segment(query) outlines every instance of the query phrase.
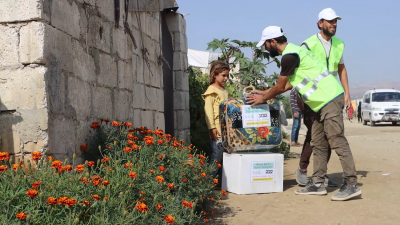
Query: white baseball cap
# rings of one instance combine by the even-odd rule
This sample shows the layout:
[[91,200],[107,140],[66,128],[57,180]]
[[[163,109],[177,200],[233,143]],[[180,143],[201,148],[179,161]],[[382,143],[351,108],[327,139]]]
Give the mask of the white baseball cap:
[[336,19],[341,20],[341,17],[337,15],[336,15],[335,11],[331,8],[326,8],[322,10],[319,14],[319,20],[323,19],[326,20],[331,20]]
[[261,47],[265,42],[267,40],[279,37],[285,35],[285,33],[283,33],[281,27],[275,26],[267,26],[262,32],[262,34],[261,39],[257,45],[257,47]]

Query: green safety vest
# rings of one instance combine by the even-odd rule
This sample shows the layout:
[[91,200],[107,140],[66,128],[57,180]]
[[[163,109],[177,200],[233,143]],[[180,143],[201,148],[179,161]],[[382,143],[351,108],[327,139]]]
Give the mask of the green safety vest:
[[314,112],[318,112],[323,107],[336,98],[344,93],[344,90],[335,77],[328,71],[326,67],[313,53],[306,49],[296,45],[288,43],[282,54],[283,56],[287,54],[294,54],[298,55],[299,59],[298,67],[295,69],[294,74],[289,77],[289,82],[296,90],[300,95],[302,99]]
[[328,57],[326,57],[326,54],[325,49],[322,44],[320,39],[318,38],[318,34],[316,34],[305,40],[302,44],[305,44],[310,51],[316,55],[319,60],[325,64],[329,71],[332,75],[337,76],[338,74],[338,66],[344,50],[344,44],[340,39],[333,37],[331,39],[332,42],[330,52]]

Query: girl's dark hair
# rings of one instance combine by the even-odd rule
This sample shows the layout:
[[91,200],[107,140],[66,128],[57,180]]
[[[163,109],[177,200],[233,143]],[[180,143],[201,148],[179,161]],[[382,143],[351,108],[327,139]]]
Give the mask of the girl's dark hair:
[[215,81],[215,77],[213,76],[216,76],[222,72],[226,70],[230,70],[229,64],[223,61],[215,61],[211,63],[211,67],[210,71],[209,80],[210,84],[213,84]]

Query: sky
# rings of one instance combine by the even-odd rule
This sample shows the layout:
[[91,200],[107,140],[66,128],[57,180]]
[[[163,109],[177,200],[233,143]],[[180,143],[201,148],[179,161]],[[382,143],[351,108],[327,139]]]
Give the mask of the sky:
[[[360,98],[367,90],[375,88],[394,88],[400,90],[400,73],[398,68],[400,47],[398,39],[400,35],[399,15],[400,1],[394,0],[383,0],[379,1],[365,0],[349,0],[323,1],[319,0],[299,1],[290,0],[282,1],[248,0],[244,1],[234,0],[177,0],[180,13],[186,16],[188,45],[190,49],[206,51],[207,43],[215,39],[227,38],[256,42],[260,40],[262,30],[269,25],[281,26],[289,42],[299,45],[310,36],[319,32],[317,25],[319,12],[325,8],[331,8],[335,10],[337,15],[341,16],[342,20],[338,21],[336,36],[345,43],[344,59],[349,78],[350,92],[353,99]],[[267,74],[279,73],[280,69],[270,63],[267,68]],[[249,50],[245,52],[247,57],[251,57]]]

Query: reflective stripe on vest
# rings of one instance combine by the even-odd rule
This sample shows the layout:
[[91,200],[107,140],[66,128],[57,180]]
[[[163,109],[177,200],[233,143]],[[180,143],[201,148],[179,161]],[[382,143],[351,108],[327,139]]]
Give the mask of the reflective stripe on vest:
[[[330,75],[329,71],[327,70],[325,71],[312,80],[314,84],[313,85],[308,91],[303,94],[302,99],[304,101],[306,101],[311,94],[316,91],[318,87],[316,86],[321,80],[329,75]],[[296,91],[300,93],[300,90],[306,86],[311,80],[307,77],[305,77],[295,88]]]

